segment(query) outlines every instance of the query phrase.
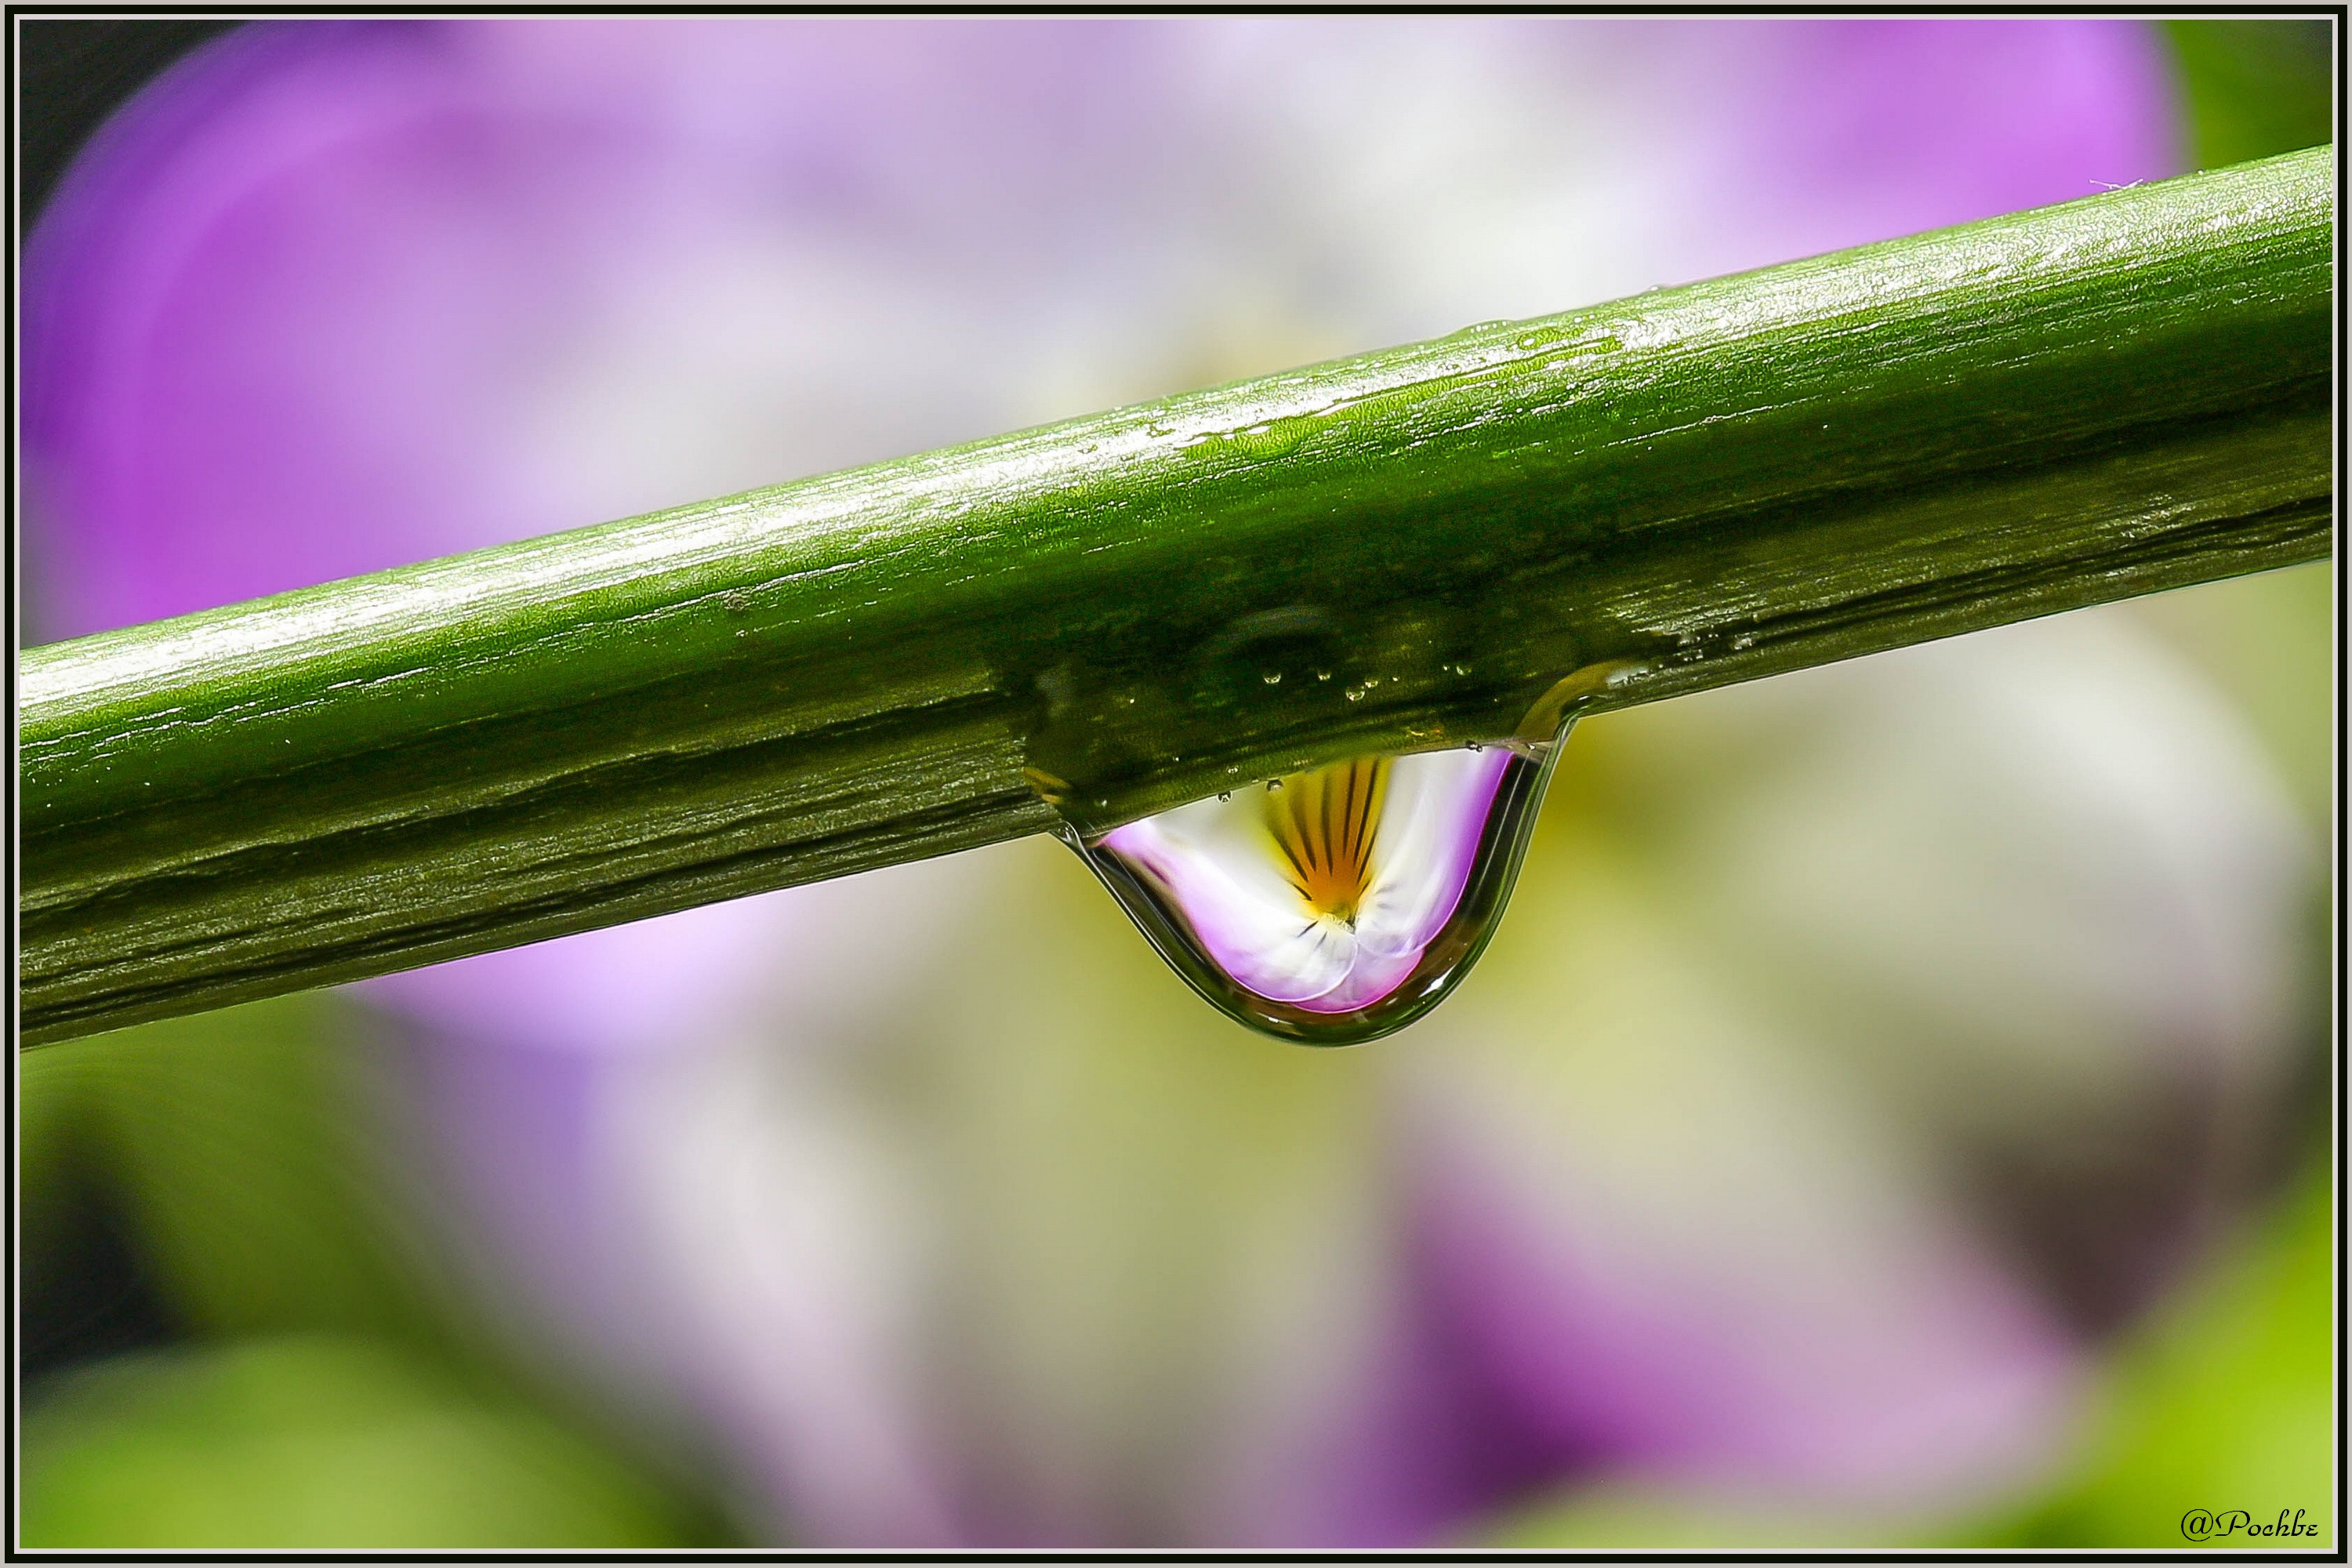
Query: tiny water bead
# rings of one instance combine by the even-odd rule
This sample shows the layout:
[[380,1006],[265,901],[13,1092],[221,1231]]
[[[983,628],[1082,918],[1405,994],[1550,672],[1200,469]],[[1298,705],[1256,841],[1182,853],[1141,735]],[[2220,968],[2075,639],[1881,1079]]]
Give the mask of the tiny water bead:
[[1355,758],[1265,783],[1264,790],[1225,791],[1092,837],[1070,839],[1164,957],[1196,990],[1229,1016],[1270,1035],[1315,1045],[1358,1044],[1398,1030],[1433,1008],[1465,974],[1491,935],[1509,892],[1566,725],[1555,739]]

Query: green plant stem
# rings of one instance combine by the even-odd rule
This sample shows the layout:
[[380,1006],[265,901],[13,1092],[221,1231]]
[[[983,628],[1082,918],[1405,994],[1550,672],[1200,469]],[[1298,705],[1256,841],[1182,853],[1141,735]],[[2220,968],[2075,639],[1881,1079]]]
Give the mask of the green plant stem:
[[1590,709],[1644,701],[2126,595],[2325,556],[2332,542],[2332,147],[1528,321],[1505,324],[843,473],[28,651],[22,657],[22,1026],[32,1043],[462,955],[1048,829],[1058,821],[1039,788],[1096,828],[1223,786],[1363,752],[1510,734],[1565,675],[1587,670]]

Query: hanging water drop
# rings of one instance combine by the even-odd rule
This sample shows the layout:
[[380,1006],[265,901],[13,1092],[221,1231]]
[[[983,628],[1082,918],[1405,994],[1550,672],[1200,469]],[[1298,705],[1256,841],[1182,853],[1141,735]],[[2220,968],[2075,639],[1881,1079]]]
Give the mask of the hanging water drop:
[[1572,714],[1550,742],[1509,741],[1444,751],[1363,756],[1289,776],[1236,798],[1228,791],[1097,835],[1070,838],[1163,956],[1202,994],[1229,1016],[1265,1033],[1318,1046],[1355,1044],[1395,1032],[1433,1008],[1465,974],[1493,932],[1517,871],[1541,795]]

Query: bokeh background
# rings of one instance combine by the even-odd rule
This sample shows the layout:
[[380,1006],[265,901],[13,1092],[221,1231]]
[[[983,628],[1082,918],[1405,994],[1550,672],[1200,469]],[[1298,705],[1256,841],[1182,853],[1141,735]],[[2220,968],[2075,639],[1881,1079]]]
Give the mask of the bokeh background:
[[[1321,1053],[1252,1037],[1192,999],[1065,849],[1036,840],[30,1053],[17,1061],[21,1542],[27,1546],[2178,1545],[2188,1509],[2299,1518],[2335,1544],[2331,577],[2321,565],[2158,596],[1600,718],[1575,734],[1505,929],[1453,1003],[1389,1041]],[[2334,44],[2326,23],[1787,19],[541,20],[27,26],[20,426],[27,640],[61,637],[805,474],[1501,317],[1525,316],[2328,140]]]

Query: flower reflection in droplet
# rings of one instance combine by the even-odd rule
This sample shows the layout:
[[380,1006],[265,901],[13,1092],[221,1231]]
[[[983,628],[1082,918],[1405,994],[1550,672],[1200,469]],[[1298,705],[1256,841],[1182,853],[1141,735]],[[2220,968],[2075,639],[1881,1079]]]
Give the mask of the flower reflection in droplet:
[[1513,757],[1508,752],[1459,750],[1391,757],[1360,757],[1278,781],[1286,787],[1200,801],[1117,829],[1097,842],[1160,892],[1211,960],[1237,984],[1258,996],[1318,1013],[1355,1012],[1388,995],[1407,979],[1455,910],[1474,864],[1497,789]]

